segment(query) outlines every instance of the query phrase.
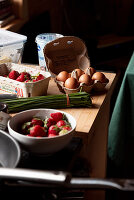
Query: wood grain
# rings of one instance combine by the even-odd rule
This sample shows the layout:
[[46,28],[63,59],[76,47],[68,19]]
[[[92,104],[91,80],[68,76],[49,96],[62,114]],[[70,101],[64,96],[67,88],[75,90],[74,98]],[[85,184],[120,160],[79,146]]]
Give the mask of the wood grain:
[[[71,108],[63,109],[61,110],[65,111],[74,116],[77,122],[77,124],[76,131],[78,132],[89,133],[89,132],[94,121],[104,100],[109,89],[110,88],[113,81],[116,75],[115,73],[104,73],[109,80],[109,83],[108,83],[104,92],[92,94],[92,101],[93,105],[92,108]],[[49,84],[48,91],[48,95],[53,94],[62,94],[57,87],[56,83],[51,79]]]
[[[104,71],[105,76],[109,79],[109,82],[106,87],[104,91],[99,93],[95,93],[91,94],[92,102],[93,103],[92,108],[70,108],[60,109],[72,115],[76,120],[77,124],[76,129],[75,136],[78,137],[82,138],[83,144],[81,151],[79,155],[79,156],[83,158],[87,161],[89,170],[89,177],[98,178],[105,178],[106,176],[107,162],[107,147],[108,129],[110,118],[110,104],[111,98],[115,88],[120,76],[120,74],[110,73],[105,73]],[[103,191],[98,191],[94,193],[93,191],[87,191],[85,195],[85,199],[90,199],[88,198],[92,197],[92,200],[97,200],[98,196],[102,198],[100,199],[105,199],[105,192]],[[59,90],[56,84],[52,78],[49,83],[48,92],[47,90],[47,95],[58,94],[62,94]],[[37,67],[39,70],[39,66],[29,65],[27,66],[33,67]]]

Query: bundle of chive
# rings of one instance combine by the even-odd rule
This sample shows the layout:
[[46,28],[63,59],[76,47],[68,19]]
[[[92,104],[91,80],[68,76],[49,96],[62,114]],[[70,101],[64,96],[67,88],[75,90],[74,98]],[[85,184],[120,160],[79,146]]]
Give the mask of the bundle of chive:
[[0,101],[8,104],[8,109],[9,113],[18,112],[30,109],[41,108],[49,108],[56,109],[60,108],[85,107],[91,107],[92,105],[92,101],[90,96],[91,95],[85,92],[77,92],[79,93],[74,93],[66,95],[67,94],[60,95],[56,95],[40,96],[24,98],[6,99],[1,99]]

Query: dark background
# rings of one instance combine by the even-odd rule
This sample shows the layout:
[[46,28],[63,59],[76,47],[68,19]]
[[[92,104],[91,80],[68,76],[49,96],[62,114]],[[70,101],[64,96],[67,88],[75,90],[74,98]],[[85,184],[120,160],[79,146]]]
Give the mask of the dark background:
[[[27,35],[28,39],[25,48],[22,61],[26,63],[31,63],[35,64],[38,63],[37,47],[35,41],[36,36],[41,33],[56,32],[65,35],[70,35],[77,36],[84,40],[88,50],[88,54],[91,61],[91,65],[101,68],[108,70],[114,69],[118,67],[125,68],[131,56],[133,51],[134,37],[134,28],[133,24],[134,16],[134,1],[130,0],[82,0],[55,0],[45,1],[43,6],[43,1],[39,0],[36,6],[37,1],[29,3],[30,17],[28,22],[21,28],[20,33]],[[39,12],[39,3],[44,8],[48,2],[50,4],[48,10],[43,11],[43,8]],[[115,63],[108,64],[107,62],[112,61],[115,60]],[[109,39],[103,41],[103,36],[105,36]],[[126,38],[122,42],[122,37]],[[122,62],[118,62],[120,58],[121,58]],[[107,42],[107,47],[104,46]],[[52,22],[52,16],[54,18]],[[101,46],[99,45],[101,41]]]

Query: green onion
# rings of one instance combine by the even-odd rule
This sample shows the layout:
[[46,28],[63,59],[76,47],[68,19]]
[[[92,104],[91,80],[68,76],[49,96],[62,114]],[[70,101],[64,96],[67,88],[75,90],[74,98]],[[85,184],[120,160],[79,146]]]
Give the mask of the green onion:
[[[60,95],[56,95],[40,96],[24,98],[6,99],[1,99],[0,101],[4,102],[8,104],[8,109],[9,113],[18,112],[30,109],[41,108],[50,108],[54,109],[67,108],[71,108],[76,107],[74,108],[83,107],[91,107],[92,105],[92,101],[90,96],[91,95],[85,92],[77,92],[79,93],[74,93],[66,95],[67,94]],[[68,102],[67,100],[68,98]]]

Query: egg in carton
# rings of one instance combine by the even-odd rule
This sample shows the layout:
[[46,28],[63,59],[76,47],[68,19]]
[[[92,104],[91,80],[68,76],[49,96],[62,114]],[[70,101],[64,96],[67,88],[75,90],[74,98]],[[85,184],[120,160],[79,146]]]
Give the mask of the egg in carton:
[[97,92],[105,91],[104,90],[105,88],[109,81],[109,80],[105,75],[103,72],[96,71],[94,74],[93,72],[92,79],[94,81],[93,90]]
[[[60,91],[64,93],[70,93],[79,92],[81,89],[81,84],[79,83],[77,78],[74,79],[75,74],[71,72],[77,69],[78,70],[82,70],[84,74],[85,69],[90,66],[90,61],[88,57],[87,50],[85,43],[79,38],[74,36],[64,36],[64,37],[56,39],[51,42],[48,43],[44,48],[44,55],[48,69],[55,81]],[[72,87],[69,86],[68,82],[69,82],[72,81],[71,83]],[[65,85],[65,80],[68,78],[69,79]],[[61,76],[60,79],[56,77]],[[74,80],[76,79],[77,81]]]
[[99,72],[94,69],[96,68],[90,67],[89,67],[83,71],[85,72],[80,76],[78,81],[79,81],[81,87],[81,91],[86,91],[84,92],[91,93],[93,91],[103,91],[105,87],[109,81],[106,77],[104,73],[103,72]]
[[84,72],[80,69],[76,69],[76,70],[74,70],[70,73],[69,73],[65,71],[60,72],[55,78],[55,82],[56,82],[58,87],[61,92],[69,94],[72,93],[79,92],[81,89],[82,84],[79,81],[79,75],[77,71],[78,70],[81,70],[81,72]]
[[84,71],[80,69],[76,69],[69,73],[65,71],[60,72],[55,78],[55,82],[56,82],[60,91],[64,93],[68,93],[68,94],[81,91],[86,91],[84,92],[91,93],[93,89],[93,91],[103,91],[105,87],[109,81],[104,74],[105,73],[99,72],[97,72],[93,67],[89,67]]
[[94,68],[90,67],[88,67],[84,72],[84,74],[79,77],[79,81],[81,84],[82,91],[84,91],[88,93],[92,93],[91,92],[94,86],[94,80],[92,80],[92,76],[94,72],[95,74],[96,70]]

